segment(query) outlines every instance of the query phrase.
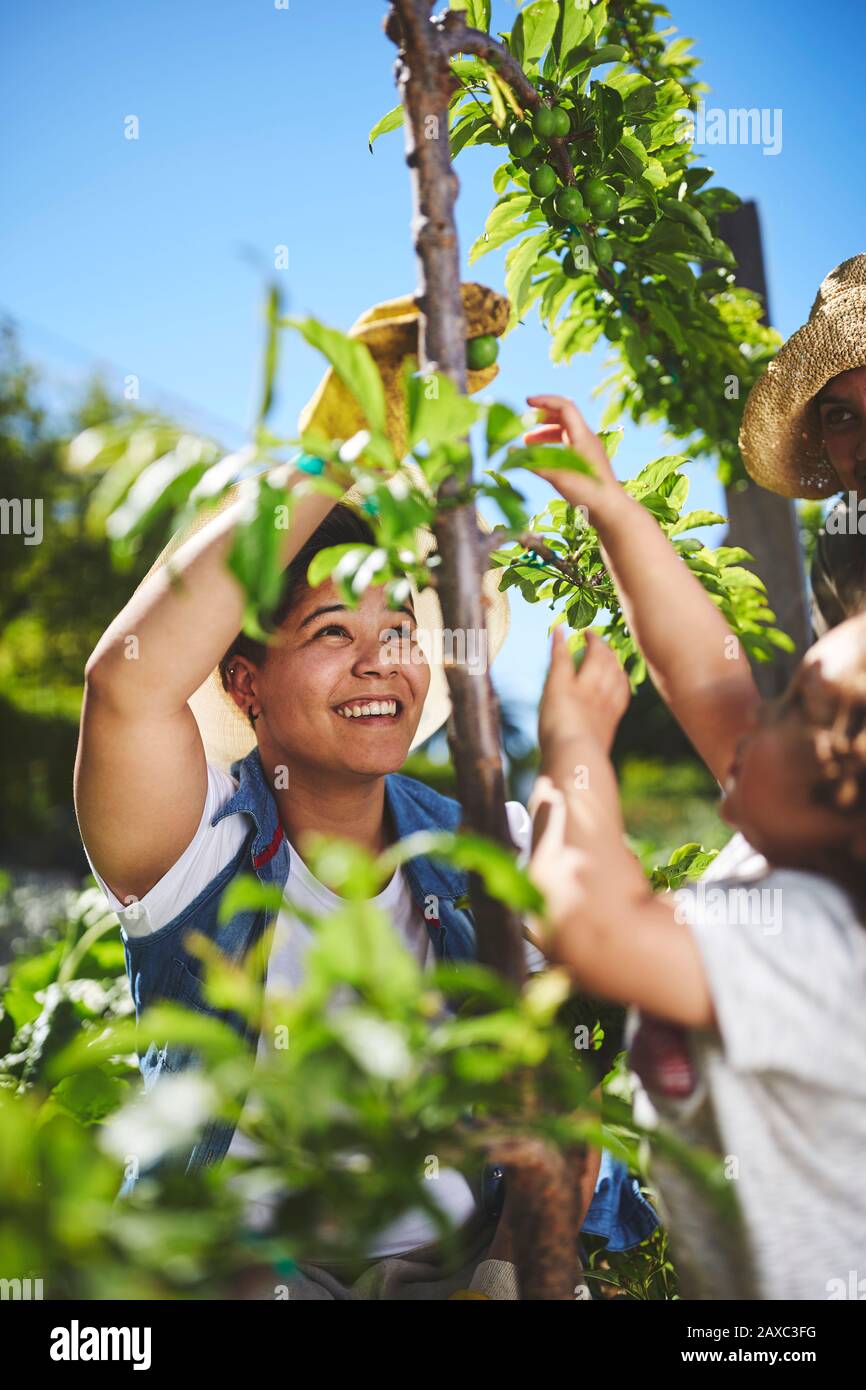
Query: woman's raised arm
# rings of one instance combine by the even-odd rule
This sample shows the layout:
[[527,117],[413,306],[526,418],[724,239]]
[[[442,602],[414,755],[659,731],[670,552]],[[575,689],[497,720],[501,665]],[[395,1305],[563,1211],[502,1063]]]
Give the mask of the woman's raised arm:
[[[84,699],[74,777],[75,806],[82,837],[95,867],[121,900],[142,897],[165,874],[192,841],[203,811],[207,784],[205,752],[188,700],[221,659],[243,621],[243,592],[225,565],[243,504],[237,501],[184,543],[171,559],[182,583],[174,587],[164,566],[149,575],[103,634],[86,664]],[[332,498],[317,493],[297,497],[279,561],[284,569],[335,504]],[[307,475],[297,471],[287,481],[289,490]]]

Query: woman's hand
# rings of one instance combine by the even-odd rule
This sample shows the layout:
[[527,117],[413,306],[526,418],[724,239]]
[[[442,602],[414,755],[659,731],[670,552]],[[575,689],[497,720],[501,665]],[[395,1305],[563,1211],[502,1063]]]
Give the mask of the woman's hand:
[[609,753],[616,730],[630,701],[630,687],[628,679],[613,651],[601,637],[590,631],[586,633],[586,653],[580,668],[576,670],[562,630],[558,626],[553,633],[550,664],[539,710],[539,740],[543,765],[547,765],[566,744],[589,735],[599,744],[605,755]]
[[594,477],[568,470],[535,470],[574,505],[587,507],[590,511],[590,520],[594,525],[592,512],[624,495],[614,473],[606,451],[600,439],[591,430],[574,402],[562,396],[545,394],[527,397],[528,404],[540,410],[545,418],[524,436],[524,444],[568,445],[591,465]]

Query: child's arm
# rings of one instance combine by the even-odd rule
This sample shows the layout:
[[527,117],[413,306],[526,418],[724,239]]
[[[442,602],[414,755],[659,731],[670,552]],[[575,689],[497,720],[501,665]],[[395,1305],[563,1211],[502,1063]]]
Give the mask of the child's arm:
[[545,896],[548,916],[539,937],[550,957],[565,966],[586,991],[640,1007],[670,1021],[701,1029],[714,1026],[713,1008],[698,948],[685,923],[677,920],[673,901],[654,896],[638,863],[623,843],[623,827],[615,776],[608,755],[614,732],[628,701],[628,683],[612,651],[591,634],[589,653],[577,673],[559,629],[554,632],[551,663],[540,710],[541,774],[529,802],[535,829],[530,875]]
[[526,435],[526,443],[568,443],[595,468],[597,480],[570,471],[541,472],[570,503],[588,508],[590,523],[595,526],[630,629],[645,658],[654,684],[718,781],[723,781],[732,763],[737,744],[753,720],[760,699],[747,660],[723,616],[674,549],[650,513],[626,493],[617,481],[600,440],[592,433],[574,403],[560,396],[529,396],[528,403],[542,409],[547,421]]

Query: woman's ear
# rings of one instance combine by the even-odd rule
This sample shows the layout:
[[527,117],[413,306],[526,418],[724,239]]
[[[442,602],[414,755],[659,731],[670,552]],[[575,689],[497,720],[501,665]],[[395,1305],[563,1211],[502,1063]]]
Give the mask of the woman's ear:
[[249,708],[251,701],[256,701],[257,667],[245,657],[235,654],[229,661],[225,669],[225,679],[226,689],[238,707],[245,711]]

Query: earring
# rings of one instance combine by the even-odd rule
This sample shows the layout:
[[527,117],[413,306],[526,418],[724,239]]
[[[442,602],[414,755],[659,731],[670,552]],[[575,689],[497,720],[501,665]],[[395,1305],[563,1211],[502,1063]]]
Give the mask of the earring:
[[250,719],[255,723],[258,719],[260,717],[261,711],[257,714],[253,714],[251,707],[248,711]]

